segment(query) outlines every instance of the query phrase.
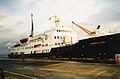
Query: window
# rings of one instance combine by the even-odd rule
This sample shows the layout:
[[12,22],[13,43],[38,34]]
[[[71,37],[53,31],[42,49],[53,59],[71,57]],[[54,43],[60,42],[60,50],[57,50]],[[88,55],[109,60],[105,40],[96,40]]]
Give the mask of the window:
[[54,44],[57,45],[57,43]]
[[34,48],[37,48],[41,46],[41,44],[36,44],[38,45],[34,45]]
[[61,36],[54,36],[54,39],[63,39],[63,37]]
[[45,40],[49,39],[47,38],[49,37],[45,37]]
[[54,39],[56,39],[56,36],[54,36]]
[[60,36],[60,39],[62,39],[62,36]]
[[44,47],[44,44],[41,46]]
[[48,44],[45,44],[45,46],[48,46]]
[[18,53],[19,52],[15,52],[16,56]]
[[57,32],[61,32],[61,30],[57,30]]
[[57,39],[59,39],[59,36],[57,36]]

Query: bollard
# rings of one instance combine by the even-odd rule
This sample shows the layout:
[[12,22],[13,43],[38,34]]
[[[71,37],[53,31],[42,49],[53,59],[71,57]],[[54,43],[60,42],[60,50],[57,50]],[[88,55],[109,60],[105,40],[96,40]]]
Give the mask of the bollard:
[[120,63],[120,54],[115,54],[116,63]]

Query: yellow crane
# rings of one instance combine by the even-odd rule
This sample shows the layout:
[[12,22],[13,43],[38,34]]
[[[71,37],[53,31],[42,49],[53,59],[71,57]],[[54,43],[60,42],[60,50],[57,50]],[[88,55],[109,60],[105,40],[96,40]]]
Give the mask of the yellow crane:
[[[77,26],[89,35],[89,36],[96,35],[96,31],[94,31],[92,32],[85,28],[79,25],[73,21],[72,22],[73,24]],[[98,25],[97,30],[100,28],[100,25]]]

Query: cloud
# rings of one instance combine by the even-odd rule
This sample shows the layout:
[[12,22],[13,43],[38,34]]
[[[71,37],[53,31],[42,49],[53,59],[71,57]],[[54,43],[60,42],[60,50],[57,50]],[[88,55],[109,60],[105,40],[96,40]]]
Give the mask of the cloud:
[[116,26],[113,30],[113,32],[120,33],[120,25]]
[[[104,0],[101,0],[101,2],[105,2],[104,3],[99,6],[101,6],[101,10],[100,8],[99,13],[95,14],[92,16],[91,17],[91,21],[93,21],[101,23],[109,23],[115,21],[113,22],[117,21],[120,21],[120,15],[119,17],[120,11],[120,5],[119,7],[120,3],[119,5],[120,1],[118,0],[115,1],[109,0],[110,1],[106,0],[106,2],[102,1]],[[98,1],[99,1],[100,0],[98,0]]]
[[[1,4],[0,7],[2,11],[1,13],[0,11],[0,25],[4,26],[3,28],[7,30],[1,30],[4,31],[10,31],[9,35],[15,33],[19,34],[20,33],[24,33],[28,34],[29,31],[30,33],[31,26],[30,17],[30,13],[33,12],[34,14],[34,20],[35,30],[36,32],[40,32],[45,30],[53,24],[49,23],[48,18],[51,16],[58,15],[58,16],[61,20],[62,23],[66,25],[71,24],[70,22],[73,21],[75,21],[81,24],[86,25],[85,27],[89,29],[94,29],[94,27],[88,27],[92,25],[95,26],[100,23],[100,24],[107,25],[111,25],[112,28],[113,26],[114,25],[110,23],[112,22],[120,24],[119,23],[119,12],[120,14],[119,7],[119,1],[113,1],[105,0],[107,1],[101,0],[90,0],[92,1],[86,0],[65,0],[20,0],[22,1],[17,0],[14,0],[10,1],[4,1],[0,3]],[[8,30],[13,30],[11,31]],[[10,38],[9,36],[8,39]]]

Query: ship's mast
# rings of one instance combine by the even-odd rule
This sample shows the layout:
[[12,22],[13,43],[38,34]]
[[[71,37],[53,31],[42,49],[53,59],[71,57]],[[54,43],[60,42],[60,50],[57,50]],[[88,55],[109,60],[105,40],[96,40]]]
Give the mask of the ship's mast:
[[54,23],[55,21],[55,26],[57,26],[58,28],[60,20],[58,19],[56,15],[54,16],[55,20]]
[[33,19],[33,14],[31,12],[31,25],[32,23],[31,33],[30,37],[34,38],[34,30]]
[[54,23],[56,27],[60,26],[60,20],[59,19],[56,15],[49,18],[50,21],[52,17],[53,19],[54,17]]

